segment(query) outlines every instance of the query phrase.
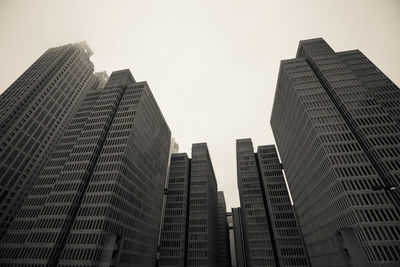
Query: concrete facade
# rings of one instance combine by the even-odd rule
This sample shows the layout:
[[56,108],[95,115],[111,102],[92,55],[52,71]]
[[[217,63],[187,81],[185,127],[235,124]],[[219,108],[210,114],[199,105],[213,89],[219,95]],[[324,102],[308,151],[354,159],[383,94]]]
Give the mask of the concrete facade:
[[113,72],[104,88],[90,91],[69,125],[46,167],[38,179],[20,212],[0,246],[1,262],[3,266],[27,266],[32,264],[43,265],[82,266],[154,266],[155,262],[161,217],[162,201],[167,168],[171,133],[146,82],[136,82],[128,70]]
[[226,219],[226,206],[224,194],[222,191],[218,191],[218,251],[219,267],[229,267],[231,266],[230,259],[230,254],[228,236],[229,235],[228,231],[228,227]]
[[79,105],[88,91],[93,87],[97,86],[98,80],[93,74],[94,67],[90,60],[91,52],[88,46],[84,43],[78,43],[49,49],[18,78],[0,97],[0,162],[0,239],[3,237],[31,189],[33,184],[44,167],[73,113]]
[[163,224],[161,233],[160,252],[160,259],[159,266],[180,267],[184,267],[186,263],[187,244],[188,212],[189,196],[190,174],[190,161],[186,153],[181,153],[177,154],[172,154],[170,166],[168,187],[166,199],[166,205]]
[[274,145],[262,146],[258,147],[257,153],[255,153],[251,139],[237,139],[237,159],[238,183],[242,213],[242,230],[244,235],[246,266],[309,266],[309,261],[295,213],[291,202],[282,171],[282,166],[280,162]]
[[359,51],[349,51],[336,53],[322,38],[300,41],[296,59],[282,61],[279,74],[271,120],[271,124],[282,161],[312,266],[398,266],[400,262],[400,235],[399,191],[400,149],[399,106],[400,90]]
[[191,174],[189,212],[188,245],[187,267],[192,267],[196,266],[211,267],[218,266],[218,211],[217,184],[208,148],[206,143],[198,143],[192,145]]

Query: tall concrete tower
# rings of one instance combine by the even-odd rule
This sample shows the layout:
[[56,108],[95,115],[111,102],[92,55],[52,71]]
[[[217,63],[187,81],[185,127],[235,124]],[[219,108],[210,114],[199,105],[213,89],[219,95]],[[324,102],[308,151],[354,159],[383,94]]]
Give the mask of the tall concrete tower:
[[187,267],[199,266],[210,267],[218,266],[218,213],[217,184],[208,148],[206,143],[198,143],[192,145],[191,174],[190,192],[189,213],[188,244],[188,252]]
[[167,267],[184,267],[186,263],[187,251],[187,239],[188,217],[189,194],[190,176],[190,160],[186,153],[179,153],[177,154],[172,154],[169,171],[169,178],[164,217],[161,233],[159,266]]
[[128,69],[112,73],[104,88],[94,89],[89,92],[77,111],[42,173],[35,184],[25,203],[2,242],[0,248],[0,263],[9,266],[17,266],[33,264],[56,266],[96,265],[103,266],[154,266],[155,262],[162,207],[162,201],[167,168],[171,133],[153,96],[146,82],[136,82]]
[[222,191],[217,193],[217,184],[208,148],[206,143],[198,143],[192,145],[192,159],[188,158],[187,153],[180,153],[172,154],[170,167],[168,188],[166,191],[166,200],[164,221],[161,233],[159,266],[177,267],[192,266],[200,266],[204,267],[213,266],[225,266],[229,263],[228,234],[228,230],[226,220],[226,206],[224,197]]
[[2,238],[22,205],[35,180],[43,169],[72,114],[89,90],[98,85],[98,78],[93,75],[93,65],[90,60],[92,53],[86,43],[77,43],[49,49],[12,84],[0,97],[0,239]]
[[237,139],[237,162],[238,182],[241,206],[243,213],[242,223],[243,239],[245,244],[246,266],[309,266],[309,262],[307,254],[294,210],[290,200],[289,194],[282,171],[282,166],[280,162],[274,145],[259,146],[255,154],[251,139]]
[[400,262],[400,197],[400,90],[370,61],[358,50],[336,53],[322,38],[300,41],[296,58],[282,61],[279,74],[271,120],[271,124],[282,161],[304,239],[313,266],[398,266]]
[[218,228],[218,256],[219,262],[218,266],[221,267],[231,267],[230,259],[229,238],[229,234],[226,216],[227,216],[225,199],[223,191],[218,191]]

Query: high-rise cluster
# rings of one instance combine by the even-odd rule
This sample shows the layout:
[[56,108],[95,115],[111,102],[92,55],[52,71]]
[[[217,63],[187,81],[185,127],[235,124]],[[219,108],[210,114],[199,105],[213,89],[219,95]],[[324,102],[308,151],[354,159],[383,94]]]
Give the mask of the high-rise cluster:
[[271,125],[285,170],[287,179],[312,266],[400,266],[400,215],[399,211],[400,157],[400,90],[372,63],[358,50],[335,53],[322,38],[300,41],[296,58],[282,61],[279,74],[271,120]]
[[193,145],[191,160],[184,154],[176,154],[178,149],[167,124],[146,82],[136,82],[129,70],[114,71],[109,78],[105,72],[93,73],[93,65],[90,61],[91,50],[84,42],[50,49],[0,96],[0,129],[2,144],[0,148],[0,219],[0,264],[4,266],[155,266],[229,266],[228,231],[226,220],[226,208],[223,192],[217,192],[217,184],[207,146],[203,143]]
[[[2,221],[4,230],[8,222],[12,222],[0,245],[0,261],[3,266],[74,266],[78,265],[127,266],[133,264],[137,266],[154,266],[161,217],[162,201],[167,169],[171,133],[146,82],[136,82],[129,70],[114,71],[109,78],[105,73],[93,73],[93,64],[89,61],[90,49],[84,44],[75,44],[49,50],[2,95],[1,104],[4,109],[3,137],[5,146],[2,154],[20,162],[19,168],[12,160],[2,161],[4,190],[15,188],[12,200],[4,202],[3,217],[9,210],[19,208],[12,203],[24,203],[14,220],[10,217]],[[17,179],[11,179],[13,170]],[[19,142],[27,146],[19,148]],[[29,197],[22,198],[30,191]],[[15,101],[16,108],[11,113]]]
[[274,145],[260,145],[255,153],[251,138],[236,140],[237,179],[241,206],[227,213],[224,193],[219,191],[207,143],[192,144],[191,158],[185,153],[180,153],[169,128],[146,82],[136,82],[129,70],[114,71],[109,78],[105,72],[93,73],[92,52],[86,43],[73,44],[49,49],[0,96],[0,266],[96,266],[189,267],[338,266],[400,266],[400,89],[359,51],[334,52],[324,40],[320,38],[300,42],[296,58],[281,62],[271,120],[280,158]]

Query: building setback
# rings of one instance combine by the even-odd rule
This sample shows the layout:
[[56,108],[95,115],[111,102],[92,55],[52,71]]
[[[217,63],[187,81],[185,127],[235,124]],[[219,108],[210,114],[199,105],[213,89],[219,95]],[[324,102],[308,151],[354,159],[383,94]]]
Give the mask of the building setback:
[[0,263],[4,266],[26,266],[34,264],[42,265],[83,266],[154,266],[156,255],[159,229],[170,142],[170,131],[146,82],[135,82],[129,70],[114,71],[104,88],[91,90],[70,123],[46,167],[38,179],[25,203],[2,242],[0,248]]
[[400,90],[358,50],[335,53],[322,38],[300,41],[296,59],[285,60],[281,63],[271,120],[271,124],[276,141],[286,172],[287,181],[290,189],[312,266],[398,266],[400,262],[400,215],[399,211],[400,151]]
[[217,185],[216,180],[207,145],[206,143],[198,143],[192,145],[191,173],[189,211],[188,248],[187,267],[199,266],[210,267],[218,266],[218,260],[217,256],[218,246],[218,214]]
[[226,219],[226,205],[225,201],[224,194],[221,190],[217,192],[218,196],[218,259],[219,261],[218,266],[221,267],[230,267],[231,265],[230,260],[230,256],[228,236],[228,227]]
[[94,67],[90,60],[92,53],[86,43],[78,43],[49,49],[12,84],[0,97],[0,229],[0,239],[3,237],[32,187],[35,180],[43,169],[51,153],[67,124],[73,112],[82,100],[89,89],[98,84],[98,80],[93,74]]
[[160,251],[160,255],[159,266],[180,267],[184,267],[186,263],[187,232],[188,206],[189,196],[190,174],[190,161],[186,153],[181,153],[177,154],[172,154],[169,172],[169,180],[166,201],[166,205],[163,224],[161,232]]
[[242,223],[242,229],[244,235],[246,266],[309,266],[307,254],[302,238],[293,207],[290,201],[289,195],[282,172],[282,167],[275,149],[273,145],[258,147],[257,153],[255,153],[251,139],[240,139],[236,141],[237,147],[237,161],[238,183],[241,206],[243,214]]

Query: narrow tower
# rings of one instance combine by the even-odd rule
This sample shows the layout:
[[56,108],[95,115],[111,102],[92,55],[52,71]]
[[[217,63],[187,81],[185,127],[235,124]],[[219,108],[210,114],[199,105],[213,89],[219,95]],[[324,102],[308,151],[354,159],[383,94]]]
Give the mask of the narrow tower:
[[258,172],[257,163],[251,139],[240,139],[236,141],[237,169],[237,175],[241,207],[243,214],[243,226],[245,237],[245,250],[246,260],[249,266],[255,267],[260,266],[275,266],[276,262],[269,224],[268,221],[267,211],[265,207],[263,192],[263,187]]
[[226,217],[226,206],[224,194],[222,191],[218,191],[218,247],[218,256],[219,262],[218,266],[221,267],[230,267],[231,265],[230,260],[230,256],[228,236],[228,227]]
[[230,229],[230,242],[234,244],[234,249],[231,244],[231,255],[233,254],[233,250],[235,251],[235,257],[236,261],[232,256],[232,267],[246,267],[250,266],[247,262],[245,252],[245,240],[243,228],[242,215],[242,211],[240,207],[238,208],[232,208],[232,229]]
[[187,267],[199,266],[206,267],[214,267],[218,266],[218,214],[217,185],[216,180],[209,153],[208,148],[206,143],[198,143],[192,145],[191,176],[190,191],[189,214],[188,245],[188,252]]
[[187,246],[187,227],[189,196],[190,174],[190,161],[186,153],[180,153],[176,154],[172,154],[169,172],[169,180],[167,192],[164,220],[161,232],[159,267],[184,267],[185,265]]
[[242,228],[244,233],[243,237],[245,246],[246,266],[309,266],[309,263],[307,254],[294,210],[290,200],[288,190],[285,183],[280,162],[274,145],[260,146],[255,154],[251,139],[239,139],[237,142],[237,160],[238,182],[241,205],[243,211]]

